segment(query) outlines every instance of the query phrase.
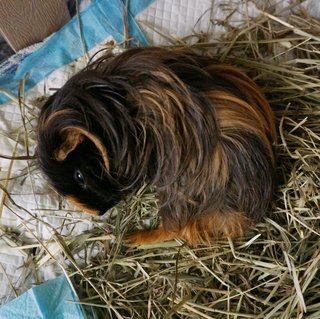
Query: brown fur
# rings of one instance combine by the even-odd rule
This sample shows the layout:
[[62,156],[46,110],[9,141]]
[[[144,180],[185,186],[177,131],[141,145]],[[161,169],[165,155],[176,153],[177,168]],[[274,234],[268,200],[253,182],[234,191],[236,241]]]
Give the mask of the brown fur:
[[153,243],[177,239],[181,239],[188,243],[190,246],[195,247],[199,245],[208,245],[214,239],[229,238],[233,238],[246,235],[245,233],[251,225],[251,221],[242,213],[222,213],[212,212],[207,214],[209,216],[204,216],[194,221],[188,223],[177,231],[171,231],[161,227],[146,231],[141,231],[130,234],[128,234],[125,238],[126,243],[130,245],[147,245]]
[[[193,246],[209,242],[210,238],[242,236],[251,225],[260,220],[268,208],[272,196],[274,164],[273,144],[276,139],[276,130],[272,111],[267,101],[255,83],[238,69],[232,66],[217,64],[210,58],[197,55],[189,51],[179,51],[156,48],[131,49],[119,55],[108,54],[75,76],[47,102],[40,114],[38,132],[38,152],[40,165],[56,189],[86,210],[103,213],[142,183],[148,183],[155,186],[159,196],[162,225],[157,229],[129,235],[128,241],[137,245],[176,238],[181,238]],[[79,171],[81,179],[76,181]]]
[[81,210],[92,215],[99,215],[99,213],[98,211],[87,206],[83,203],[82,203],[77,199],[72,196],[66,196],[66,199],[72,204],[77,207]]

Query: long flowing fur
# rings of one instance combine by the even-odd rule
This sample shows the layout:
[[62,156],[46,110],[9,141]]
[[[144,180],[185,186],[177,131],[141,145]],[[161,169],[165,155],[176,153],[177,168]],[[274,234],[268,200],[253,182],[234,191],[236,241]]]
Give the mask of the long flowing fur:
[[[216,64],[208,57],[200,56],[188,51],[179,51],[156,48],[131,49],[119,55],[108,54],[75,76],[45,104],[39,118],[38,139],[38,152],[40,165],[58,191],[70,197],[83,208],[100,211],[111,206],[144,181],[157,187],[161,208],[162,226],[157,230],[129,235],[128,241],[137,244],[179,237],[194,245],[207,241],[211,237],[240,236],[253,223],[261,219],[268,207],[272,196],[274,163],[273,146],[276,136],[273,114],[268,103],[255,83],[239,70],[231,66]],[[62,176],[66,165],[74,165],[87,160],[88,149],[100,168],[100,175],[95,171],[96,185],[87,186],[87,193],[75,191],[74,180]],[[78,134],[83,129],[91,134]],[[98,189],[103,181],[105,189]]]

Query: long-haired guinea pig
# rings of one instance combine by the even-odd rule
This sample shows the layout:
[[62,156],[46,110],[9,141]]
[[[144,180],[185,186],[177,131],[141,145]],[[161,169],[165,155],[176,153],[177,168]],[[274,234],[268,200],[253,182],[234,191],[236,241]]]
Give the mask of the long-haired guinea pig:
[[155,186],[159,198],[161,225],[156,229],[134,233],[127,236],[127,241],[136,245],[179,238],[194,246],[207,242],[213,238],[242,236],[249,227],[264,215],[269,206],[273,190],[274,164],[273,144],[277,138],[273,114],[269,105],[258,87],[250,78],[232,66],[217,64],[210,58],[190,52],[155,48],[134,48],[117,55],[107,54],[74,76],[45,103],[39,116],[37,150],[40,166],[55,189],[73,203],[85,211],[98,215],[103,214],[144,182]]

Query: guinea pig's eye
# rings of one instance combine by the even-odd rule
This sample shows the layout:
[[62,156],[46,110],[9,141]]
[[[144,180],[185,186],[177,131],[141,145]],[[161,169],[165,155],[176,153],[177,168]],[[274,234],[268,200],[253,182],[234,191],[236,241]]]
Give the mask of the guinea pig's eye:
[[74,177],[76,181],[82,185],[86,184],[85,183],[85,181],[83,175],[80,170],[76,170],[74,174]]

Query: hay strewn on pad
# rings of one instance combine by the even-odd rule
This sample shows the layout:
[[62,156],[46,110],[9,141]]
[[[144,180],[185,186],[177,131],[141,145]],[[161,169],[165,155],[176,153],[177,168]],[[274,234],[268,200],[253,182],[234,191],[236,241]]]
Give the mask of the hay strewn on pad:
[[[277,188],[275,194],[274,206],[265,219],[245,238],[234,241],[217,241],[210,247],[191,249],[179,242],[170,242],[151,247],[132,248],[123,246],[121,240],[124,233],[140,228],[156,226],[157,198],[146,186],[111,211],[105,222],[93,221],[93,229],[79,235],[61,236],[58,229],[52,230],[55,235],[48,241],[39,241],[33,245],[17,248],[30,253],[31,263],[36,269],[51,260],[56,261],[73,282],[81,304],[90,311],[94,310],[99,318],[215,318],[228,319],[255,318],[260,319],[277,318],[282,319],[301,318],[316,319],[320,318],[320,133],[320,23],[299,11],[294,14],[290,13],[287,21],[263,11],[258,19],[249,19],[241,30],[231,28],[219,43],[198,42],[193,46],[205,54],[214,55],[218,60],[240,66],[261,85],[274,110],[279,128]],[[65,223],[82,223],[87,221],[74,214],[68,214]],[[33,257],[28,249],[37,248],[39,253]],[[4,235],[14,242],[14,237],[4,231]],[[1,181],[2,189],[6,188],[6,181]]]

